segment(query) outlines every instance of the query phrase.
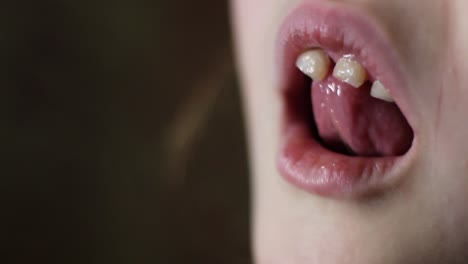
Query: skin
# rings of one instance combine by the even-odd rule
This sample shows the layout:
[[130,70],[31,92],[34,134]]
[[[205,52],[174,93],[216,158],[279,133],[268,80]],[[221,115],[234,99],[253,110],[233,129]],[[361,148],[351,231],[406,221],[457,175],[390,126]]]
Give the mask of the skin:
[[409,76],[411,101],[417,105],[417,111],[419,148],[417,157],[405,181],[395,189],[381,197],[364,201],[329,199],[301,191],[283,180],[276,169],[276,165],[280,120],[280,98],[276,90],[278,85],[275,77],[274,56],[276,34],[285,16],[302,3],[307,2],[313,3],[327,0],[231,0],[239,68],[243,84],[243,93],[249,129],[253,180],[253,240],[256,263],[265,264],[288,263],[355,263],[359,264],[400,263],[468,263],[468,206],[468,125],[467,121],[468,104],[468,19],[463,10],[468,10],[468,1],[461,0],[334,0],[335,3],[355,6],[376,17],[383,27],[391,33],[394,47],[402,57],[403,68]]

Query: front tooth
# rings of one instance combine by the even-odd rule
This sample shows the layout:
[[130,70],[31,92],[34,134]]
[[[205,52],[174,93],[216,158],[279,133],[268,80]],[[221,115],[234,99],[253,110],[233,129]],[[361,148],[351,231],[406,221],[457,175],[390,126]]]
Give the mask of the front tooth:
[[344,57],[337,62],[333,72],[333,76],[338,79],[356,88],[360,87],[364,84],[367,79],[367,75],[366,71],[362,65],[355,61],[351,58]]
[[296,66],[305,74],[307,75],[315,81],[321,81],[325,79],[329,71],[331,63],[330,59],[324,51],[320,49],[316,49],[305,52],[299,56],[296,62]]
[[379,81],[375,81],[372,86],[370,95],[375,98],[380,99],[391,103],[395,102],[393,98],[386,87]]

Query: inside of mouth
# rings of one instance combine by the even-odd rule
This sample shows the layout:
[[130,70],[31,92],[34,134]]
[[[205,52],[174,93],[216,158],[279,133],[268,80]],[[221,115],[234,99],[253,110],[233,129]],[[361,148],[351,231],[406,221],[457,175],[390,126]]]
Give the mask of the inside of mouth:
[[396,104],[377,99],[370,96],[371,83],[367,82],[359,88],[355,88],[335,78],[331,74],[323,81],[315,82],[306,76],[301,74],[304,79],[303,87],[300,91],[302,100],[299,104],[304,112],[301,113],[314,138],[324,147],[334,152],[350,156],[371,156],[376,157],[397,156],[405,154],[411,147],[414,135],[413,131],[407,120]]

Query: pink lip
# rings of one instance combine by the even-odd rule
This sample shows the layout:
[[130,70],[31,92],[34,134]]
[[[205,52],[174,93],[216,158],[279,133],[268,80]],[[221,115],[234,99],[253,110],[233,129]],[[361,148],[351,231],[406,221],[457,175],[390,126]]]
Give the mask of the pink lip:
[[[320,2],[301,6],[287,17],[279,33],[278,44],[278,66],[283,103],[283,122],[278,167],[285,179],[300,189],[319,195],[338,198],[356,197],[379,193],[400,183],[408,171],[416,154],[417,144],[417,123],[412,106],[408,101],[408,92],[404,72],[399,64],[397,55],[390,43],[389,38],[373,19],[364,12],[347,6]],[[335,61],[344,55],[351,54],[366,68],[372,77],[386,83],[397,104],[414,130],[415,137],[411,148],[404,156],[377,158],[345,156],[325,149],[313,137],[308,125],[307,106],[309,98],[304,98],[302,89],[305,81],[304,77],[295,67],[295,61],[301,52],[314,47],[319,47],[325,50]]]

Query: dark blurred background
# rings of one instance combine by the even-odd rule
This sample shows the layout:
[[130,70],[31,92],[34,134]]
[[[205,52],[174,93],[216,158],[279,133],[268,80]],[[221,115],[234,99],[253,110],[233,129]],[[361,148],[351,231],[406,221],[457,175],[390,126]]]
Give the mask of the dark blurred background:
[[243,122],[241,118],[239,97],[232,59],[227,2],[216,0],[199,1],[99,0],[16,0],[0,2],[0,138],[1,150],[0,219],[1,263],[250,263],[249,226],[249,190]]

